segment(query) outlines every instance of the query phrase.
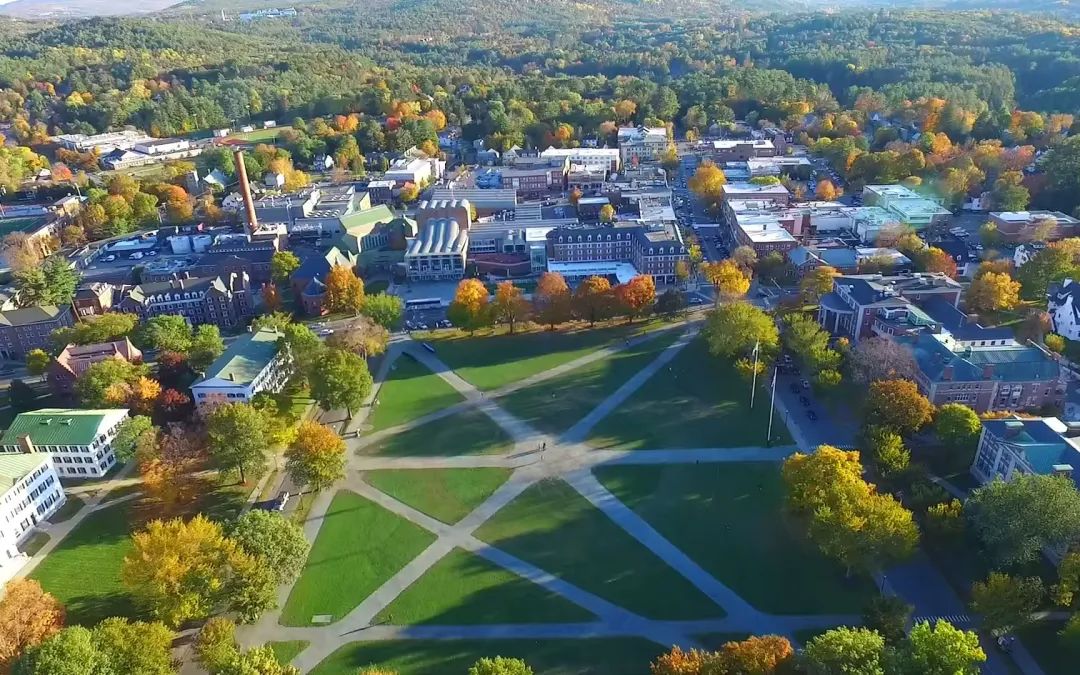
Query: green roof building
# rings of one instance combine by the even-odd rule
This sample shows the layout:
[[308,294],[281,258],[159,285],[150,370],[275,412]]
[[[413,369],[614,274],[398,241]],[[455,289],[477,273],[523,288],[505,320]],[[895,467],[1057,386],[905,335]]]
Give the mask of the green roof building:
[[66,500],[52,461],[47,453],[23,453],[0,454],[0,579],[7,579],[26,561],[26,557],[18,549],[18,545],[29,536],[36,524],[52,515]]
[[276,392],[281,390],[288,378],[290,361],[287,351],[280,346],[284,334],[272,328],[264,328],[239,338],[216,360],[208,367],[204,375],[191,386],[194,402],[200,407],[219,403],[248,402],[258,393],[264,391]]
[[58,475],[83,478],[103,476],[114,467],[116,460],[112,445],[120,425],[128,416],[128,409],[81,410],[77,409],[48,408],[19,414],[0,438],[0,453],[47,453],[52,457]]

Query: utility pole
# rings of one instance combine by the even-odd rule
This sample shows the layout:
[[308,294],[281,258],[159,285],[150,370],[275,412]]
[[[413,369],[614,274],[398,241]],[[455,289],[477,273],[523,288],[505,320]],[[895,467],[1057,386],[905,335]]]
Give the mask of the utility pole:
[[757,340],[753,352],[754,359],[753,366],[753,380],[750,403],[750,408],[753,409],[755,399],[758,361],[760,348],[760,340]]

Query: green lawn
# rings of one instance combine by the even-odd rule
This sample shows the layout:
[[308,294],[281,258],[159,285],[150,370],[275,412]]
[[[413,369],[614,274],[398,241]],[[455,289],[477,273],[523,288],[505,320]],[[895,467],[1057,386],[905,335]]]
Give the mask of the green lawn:
[[90,514],[35,568],[30,577],[38,581],[66,607],[68,625],[78,624],[90,626],[109,616],[133,616],[137,614],[131,597],[123,587],[120,575],[123,557],[132,549],[130,536],[132,515],[131,501]]
[[352,492],[341,490],[334,496],[308,558],[307,563],[284,606],[280,620],[283,625],[307,626],[314,615],[331,615],[335,621],[343,617],[433,541],[434,535]]
[[461,402],[464,398],[439,376],[407,354],[403,354],[392,365],[388,378],[381,387],[377,396],[378,404],[373,409],[367,420],[374,430],[380,430],[395,426]]
[[543,331],[519,334],[469,338],[452,334],[446,337],[432,336],[427,340],[436,348],[438,357],[459,375],[477,387],[485,391],[499,388],[573,360],[607,345],[658,325],[654,322],[647,324],[623,324],[590,330],[585,328],[571,332]]
[[268,643],[272,650],[278,662],[283,665],[287,665],[289,663],[310,644],[307,640],[294,640],[286,641],[272,642]]
[[823,557],[806,537],[804,526],[785,515],[782,503],[783,489],[778,465],[771,463],[719,463],[707,465],[623,466],[598,467],[596,476],[611,492],[711,574],[762,611],[779,614],[858,613],[875,590],[869,581],[846,579],[840,567]]
[[471,553],[461,550],[454,550],[429,570],[377,616],[374,623],[463,625],[481,624],[584,622],[596,620],[590,612],[551,592]]
[[280,132],[293,129],[288,125],[267,128],[257,128],[249,132],[237,132],[229,135],[228,138],[254,143],[272,143],[276,141]]
[[67,521],[77,513],[86,504],[83,500],[77,496],[69,496],[66,501],[48,520],[51,523],[61,523]]
[[367,483],[406,504],[432,517],[449,524],[458,522],[492,494],[512,473],[510,469],[493,467],[488,468],[412,470],[378,470],[365,472],[364,479]]
[[462,675],[480,658],[498,655],[525,659],[536,675],[648,675],[650,662],[666,650],[659,645],[644,639],[632,638],[609,638],[605,639],[544,640],[466,640],[361,642],[346,644],[311,671],[313,675],[355,675],[358,668],[376,665],[401,675]]
[[698,619],[724,616],[724,612],[686,580],[561,480],[549,479],[532,486],[478,529],[476,536],[567,581],[638,614],[655,619]]
[[681,330],[672,330],[652,339],[593,362],[562,375],[515,391],[498,399],[499,404],[509,412],[543,432],[561,434],[590,412],[624,383],[654,360],[681,335]]
[[[598,448],[646,449],[708,447],[764,446],[769,412],[769,397],[766,389],[759,390],[755,407],[749,408],[750,385],[734,371],[732,364],[709,355],[704,339],[698,338],[681,351],[669,365],[657,373],[615,411],[600,421],[592,431],[588,442]],[[792,442],[780,414],[774,417],[774,435],[782,445]]]
[[1020,630],[1019,635],[1024,645],[1030,652],[1046,675],[1074,675],[1077,671],[1077,663],[1080,658],[1080,653],[1073,652],[1062,645],[1058,634],[1065,624],[1061,621],[1045,621],[1032,624]]
[[514,446],[505,431],[480,410],[470,409],[420,425],[406,431],[384,438],[362,447],[357,452],[363,455],[402,456],[440,456],[488,454],[500,454],[508,451]]

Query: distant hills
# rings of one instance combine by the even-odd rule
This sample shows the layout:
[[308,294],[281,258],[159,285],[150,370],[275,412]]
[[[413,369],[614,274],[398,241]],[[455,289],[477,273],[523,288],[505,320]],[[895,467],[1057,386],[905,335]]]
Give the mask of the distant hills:
[[95,16],[138,15],[159,11],[173,5],[177,4],[182,0],[141,0],[137,2],[112,0],[12,0],[8,1],[0,0],[0,15],[4,15],[27,19],[81,18]]

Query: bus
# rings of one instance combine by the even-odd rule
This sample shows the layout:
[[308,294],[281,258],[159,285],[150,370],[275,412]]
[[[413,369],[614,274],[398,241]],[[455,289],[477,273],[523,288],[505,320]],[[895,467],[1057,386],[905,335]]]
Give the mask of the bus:
[[405,311],[419,311],[439,309],[442,307],[442,300],[439,298],[422,298],[418,299],[405,300]]

